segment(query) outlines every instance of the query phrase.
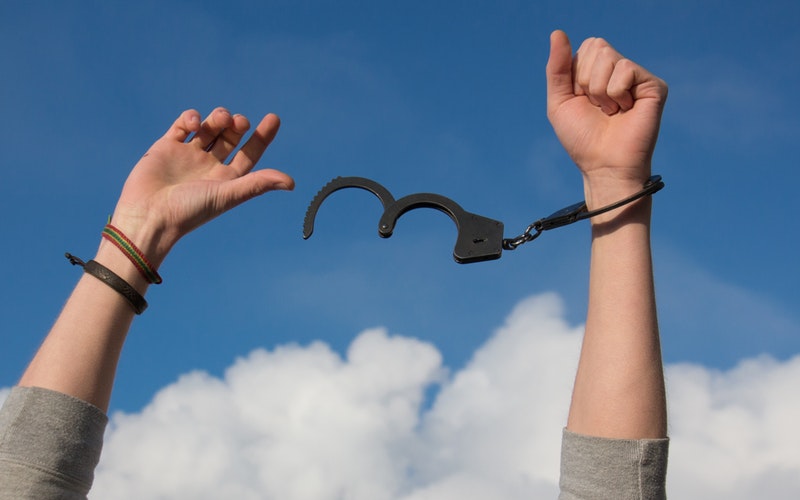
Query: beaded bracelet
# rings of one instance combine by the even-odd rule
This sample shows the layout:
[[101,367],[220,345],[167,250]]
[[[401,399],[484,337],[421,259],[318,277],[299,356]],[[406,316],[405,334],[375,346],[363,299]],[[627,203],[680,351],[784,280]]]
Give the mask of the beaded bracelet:
[[137,315],[141,314],[149,305],[142,295],[137,292],[134,288],[123,279],[113,272],[104,266],[93,260],[85,262],[67,252],[65,255],[73,265],[80,265],[86,273],[91,275],[98,279],[123,296],[130,304]]
[[120,249],[128,258],[142,275],[149,283],[156,284],[162,283],[162,279],[152,265],[145,256],[119,229],[109,223],[103,228],[102,236]]

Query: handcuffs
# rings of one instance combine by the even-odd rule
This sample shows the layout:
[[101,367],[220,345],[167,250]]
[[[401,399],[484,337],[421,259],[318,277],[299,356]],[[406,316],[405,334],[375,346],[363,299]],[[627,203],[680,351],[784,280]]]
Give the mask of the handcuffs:
[[530,224],[522,234],[513,238],[503,238],[504,223],[466,211],[452,199],[433,193],[420,193],[408,195],[396,200],[386,188],[374,180],[362,177],[337,177],[325,184],[312,200],[306,212],[303,228],[303,238],[308,239],[313,233],[316,215],[323,201],[334,192],[347,188],[359,188],[373,193],[382,203],[384,210],[378,224],[379,235],[384,238],[388,238],[392,235],[398,219],[406,212],[419,208],[432,208],[445,213],[453,220],[458,230],[458,234],[453,253],[455,261],[463,264],[500,259],[503,250],[514,250],[519,246],[535,239],[543,232],[596,216],[623,206],[644,197],[655,193],[664,187],[664,183],[659,175],[653,175],[645,183],[641,191],[619,201],[595,210],[589,211],[585,202],[578,202],[555,212]]

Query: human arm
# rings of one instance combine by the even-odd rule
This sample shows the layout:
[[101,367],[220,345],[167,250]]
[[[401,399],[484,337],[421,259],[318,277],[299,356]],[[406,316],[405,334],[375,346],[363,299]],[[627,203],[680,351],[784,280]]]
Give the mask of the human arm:
[[[0,498],[84,498],[91,485],[94,469],[99,459],[106,416],[117,364],[125,338],[134,316],[134,309],[118,292],[93,276],[83,274],[48,335],[0,412]],[[271,169],[252,170],[278,131],[279,121],[275,115],[266,115],[251,136],[227,164],[222,163],[237,147],[251,125],[246,118],[218,107],[203,122],[194,110],[184,112],[161,138],[155,142],[129,174],[110,222],[127,236],[157,269],[178,240],[192,230],[244,201],[274,189],[293,189],[293,180],[284,173]],[[150,283],[121,251],[106,239],[102,240],[93,260],[113,271],[143,296]]]
[[[267,115],[256,127],[251,137],[227,164],[223,163],[239,144],[251,125],[243,115],[232,115],[225,109],[217,108],[202,123],[198,112],[192,110],[184,112],[138,162],[126,181],[111,220],[147,257],[156,269],[177,241],[192,230],[244,201],[274,189],[292,189],[294,180],[282,172],[268,169],[252,170],[278,131],[279,121],[276,115]],[[20,386],[52,389],[88,402],[105,411],[108,407],[117,363],[128,330],[134,316],[133,310],[121,295],[93,276],[84,273],[49,333],[19,382]],[[102,239],[94,260],[107,267],[144,295],[149,284],[122,252],[108,241]]]
[[[650,240],[651,200],[648,196],[622,208],[593,218],[588,311],[584,336],[563,443],[560,486],[562,499],[664,498],[668,444],[666,402],[654,290]],[[551,50],[547,68],[548,116],[559,139],[583,174],[586,204],[589,210],[599,208],[638,192],[649,177],[662,111],[667,95],[667,84],[640,66],[624,58],[603,39],[586,39],[574,57],[566,34],[556,30],[551,36]]]
[[[627,206],[592,219],[592,244],[588,309],[585,332],[567,425],[570,431],[593,436],[632,439],[666,437],[666,403],[655,302],[650,244],[651,199],[647,197]],[[626,59],[602,39],[590,39],[584,42],[573,59],[569,42],[564,32],[556,31],[551,35],[551,52],[547,67],[548,115],[558,137],[583,174],[586,204],[590,210],[621,199],[640,190],[650,175],[651,162],[667,91],[666,84],[643,68]]]

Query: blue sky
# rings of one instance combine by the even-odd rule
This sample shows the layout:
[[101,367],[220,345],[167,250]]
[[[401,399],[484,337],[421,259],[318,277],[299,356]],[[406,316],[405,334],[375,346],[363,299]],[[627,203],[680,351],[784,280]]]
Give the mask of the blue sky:
[[300,236],[306,206],[318,189],[336,175],[360,175],[380,181],[397,197],[426,190],[449,196],[470,211],[505,222],[507,236],[518,234],[530,222],[581,198],[580,177],[556,140],[545,117],[544,67],[550,30],[564,28],[576,46],[586,36],[601,36],[671,84],[654,166],[668,186],[656,195],[653,239],[665,359],[670,363],[691,362],[722,371],[764,352],[782,361],[800,352],[800,333],[795,196],[800,110],[794,93],[800,74],[800,4],[788,1],[758,2],[407,2],[64,2],[31,1],[0,4],[0,96],[4,117],[0,121],[1,215],[0,388],[14,385],[80,274],[62,257],[65,250],[89,259],[129,169],[184,108],[206,112],[220,104],[255,119],[270,111],[282,116],[283,127],[261,165],[284,169],[298,181],[295,193],[271,193],[222,217],[184,239],[161,267],[164,284],[149,291],[150,308],[134,325],[120,367],[112,408],[135,412],[160,388],[194,368],[216,374],[255,348],[322,340],[340,353],[364,329],[378,327],[436,344],[448,368],[461,368],[520,300],[551,290],[564,298],[566,319],[578,326],[584,315],[588,253],[588,223],[553,231],[495,262],[459,266],[450,258],[456,229],[442,213],[422,209],[405,215],[388,241],[376,236],[381,207],[369,193],[353,190],[336,193],[321,207],[314,236],[306,242]]
[[269,111],[281,115],[283,128],[260,164],[293,174],[296,192],[268,194],[223,216],[183,239],[159,270],[165,282],[148,290],[149,310],[135,321],[119,366],[106,441],[94,490],[99,498],[353,498],[414,500],[555,497],[560,433],[564,422],[586,306],[589,228],[586,222],[555,230],[493,262],[459,266],[451,258],[457,230],[446,216],[430,209],[404,214],[390,240],[377,237],[380,203],[364,190],[338,191],[322,205],[311,240],[300,237],[306,208],[318,190],[334,176],[366,176],[383,184],[397,197],[418,192],[443,193],[469,211],[505,222],[507,237],[582,196],[580,177],[546,121],[544,73],[550,31],[564,28],[576,46],[586,37],[599,35],[670,83],[670,92],[653,167],[668,186],[655,196],[653,235],[658,299],[669,398],[671,450],[668,490],[676,498],[795,498],[800,485],[797,381],[800,376],[800,306],[795,197],[800,111],[794,91],[800,78],[800,4],[791,1],[359,2],[342,1],[0,2],[0,98],[4,115],[0,122],[0,234],[0,401],[22,373],[81,273],[63,258],[65,250],[89,259],[129,169],[183,109],[194,108],[205,114],[219,104],[255,120]]

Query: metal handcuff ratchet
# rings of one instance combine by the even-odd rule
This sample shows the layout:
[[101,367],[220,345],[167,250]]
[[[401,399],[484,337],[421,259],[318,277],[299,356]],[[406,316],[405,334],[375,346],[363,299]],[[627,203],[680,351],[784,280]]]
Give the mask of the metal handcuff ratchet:
[[522,234],[513,238],[503,238],[504,224],[499,221],[468,212],[451,199],[435,193],[419,193],[405,196],[397,200],[393,196],[385,187],[373,180],[362,177],[336,177],[321,188],[309,205],[304,219],[303,238],[308,239],[313,233],[316,215],[322,203],[330,194],[345,188],[359,188],[373,193],[382,203],[384,211],[379,221],[378,230],[380,237],[387,238],[392,235],[398,219],[406,212],[419,208],[432,208],[447,214],[454,222],[457,228],[458,234],[453,253],[455,261],[462,264],[499,259],[503,250],[511,250],[538,237],[542,232],[596,216],[623,206],[646,196],[651,195],[663,188],[664,183],[659,175],[653,175],[645,183],[641,191],[619,201],[595,210],[589,211],[585,202],[578,202],[555,212],[530,224]]

